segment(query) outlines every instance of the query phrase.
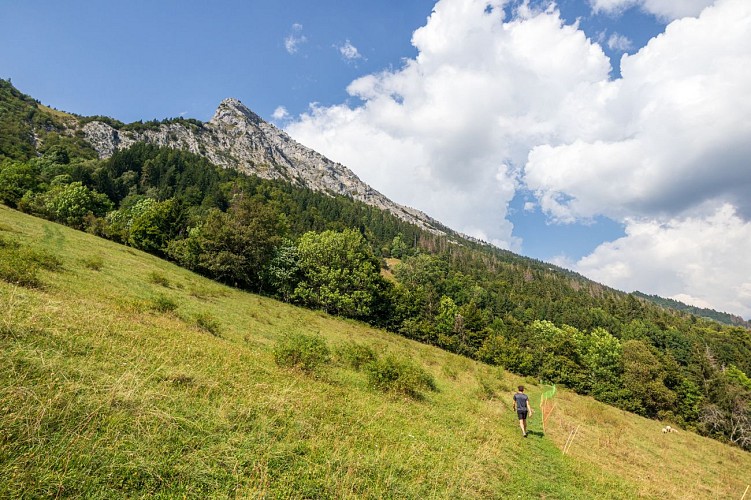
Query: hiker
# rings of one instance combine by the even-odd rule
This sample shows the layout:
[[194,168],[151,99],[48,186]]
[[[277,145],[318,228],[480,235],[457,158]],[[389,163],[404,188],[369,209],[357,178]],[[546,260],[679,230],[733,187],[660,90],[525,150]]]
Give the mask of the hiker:
[[528,415],[531,416],[533,412],[529,402],[529,397],[524,392],[524,385],[518,386],[518,392],[513,397],[514,404],[519,420],[519,424],[522,431],[523,437],[527,437],[527,431],[526,420]]

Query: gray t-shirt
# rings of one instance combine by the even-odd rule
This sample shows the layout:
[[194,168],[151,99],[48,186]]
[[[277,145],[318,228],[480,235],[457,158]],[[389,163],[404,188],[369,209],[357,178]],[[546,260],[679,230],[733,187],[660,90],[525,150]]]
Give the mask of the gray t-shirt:
[[516,407],[517,411],[526,411],[527,409],[528,396],[523,393],[516,393],[513,398],[516,403]]

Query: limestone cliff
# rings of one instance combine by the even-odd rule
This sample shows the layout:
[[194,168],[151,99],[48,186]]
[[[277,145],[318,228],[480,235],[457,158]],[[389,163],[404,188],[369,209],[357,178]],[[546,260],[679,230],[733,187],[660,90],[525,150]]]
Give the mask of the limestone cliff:
[[343,165],[335,162],[293,140],[288,134],[262,119],[236,99],[229,98],[222,101],[211,120],[201,125],[177,121],[139,130],[119,130],[102,121],[91,121],[80,127],[86,139],[92,144],[102,159],[111,156],[116,150],[128,147],[137,142],[146,142],[178,149],[184,149],[204,156],[213,163],[225,168],[232,168],[265,178],[284,179],[297,185],[332,194],[344,195],[390,212],[401,219],[436,233],[451,233],[445,227],[422,212],[397,204],[359,179],[353,172]]

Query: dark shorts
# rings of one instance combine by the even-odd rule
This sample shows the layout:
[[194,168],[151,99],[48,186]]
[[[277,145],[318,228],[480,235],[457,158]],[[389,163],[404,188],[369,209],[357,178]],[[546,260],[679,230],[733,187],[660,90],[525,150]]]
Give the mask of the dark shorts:
[[517,413],[519,420],[525,420],[527,419],[528,411],[526,410],[517,410]]

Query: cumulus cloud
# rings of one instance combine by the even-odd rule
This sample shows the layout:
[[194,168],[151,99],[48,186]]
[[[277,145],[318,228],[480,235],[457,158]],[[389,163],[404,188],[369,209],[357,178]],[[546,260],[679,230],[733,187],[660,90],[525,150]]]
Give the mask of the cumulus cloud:
[[639,290],[668,297],[701,307],[706,307],[751,317],[751,244],[751,223],[739,216],[731,205],[725,204],[708,216],[678,218],[667,222],[651,219],[634,219],[627,222],[625,237],[601,245],[590,255],[580,260],[575,266],[576,270],[595,280],[626,291]]
[[299,50],[299,46],[307,42],[307,38],[302,33],[303,28],[302,24],[294,23],[291,28],[291,32],[286,36],[284,40],[284,45],[286,50],[290,55],[295,54]]
[[283,106],[278,106],[274,111],[271,117],[275,120],[281,120],[285,119],[289,117],[289,113],[287,109]]
[[612,50],[617,50],[623,52],[630,50],[633,46],[633,42],[627,37],[618,33],[614,33],[610,35],[607,41],[607,46]]
[[744,278],[751,269],[749,248],[751,204],[748,194],[751,181],[748,159],[751,155],[751,98],[746,89],[751,88],[751,30],[751,4],[743,0],[721,0],[695,18],[685,18],[669,24],[664,32],[635,54],[621,58],[622,79],[604,83],[592,98],[591,118],[602,127],[590,137],[580,134],[572,140],[538,145],[530,151],[524,174],[525,184],[536,192],[542,209],[554,220],[569,222],[601,214],[626,223],[626,237],[602,245],[573,267],[586,275],[626,291],[637,289],[736,313],[751,314],[751,285]]
[[669,217],[727,202],[736,206],[744,217],[751,217],[751,202],[747,193],[751,182],[748,159],[751,154],[751,96],[747,91],[751,84],[751,30],[747,29],[751,16],[751,3],[741,0],[725,0],[704,11],[699,19],[687,18],[669,24],[664,34],[653,39],[636,54],[623,56],[621,64],[622,79],[604,82],[596,92],[588,97],[594,104],[587,107],[600,130],[590,136],[579,134],[574,140],[536,146],[531,150],[525,169],[525,183],[538,194],[544,210],[558,220],[569,221],[601,214],[619,220],[629,216],[659,215]]
[[644,11],[664,20],[673,20],[689,16],[697,16],[706,7],[713,4],[713,0],[589,0],[592,7],[595,12],[604,12],[610,14],[618,14],[633,7],[637,7]]
[[503,1],[494,2],[498,8],[488,9],[486,0],[443,0],[437,3],[426,25],[414,32],[412,42],[420,54],[399,69],[368,75],[352,82],[346,90],[362,104],[315,107],[286,129],[294,138],[353,168],[366,181],[399,202],[419,208],[459,230],[505,247],[518,249],[519,242],[511,235],[512,226],[506,219],[507,207],[518,185],[517,176],[531,145],[546,140],[555,132],[558,115],[549,113],[575,89],[585,90],[606,78],[611,67],[600,46],[589,41],[582,31],[564,24],[557,11],[526,13],[504,22]]
[[[716,238],[725,227],[743,235],[751,215],[751,169],[747,168],[751,151],[751,33],[751,3],[746,0],[717,0],[717,4],[675,21],[635,54],[622,56],[620,79],[610,79],[610,62],[601,48],[575,25],[566,25],[555,8],[532,12],[525,2],[513,17],[505,18],[504,1],[462,0],[440,0],[426,24],[414,32],[412,42],[419,54],[399,68],[361,77],[348,85],[349,102],[328,107],[315,106],[288,125],[287,131],[299,141],[354,169],[364,180],[397,201],[423,210],[456,229],[513,250],[522,248],[507,217],[509,203],[519,189],[530,189],[536,196],[535,204],[553,221],[563,223],[589,220],[603,215],[627,225],[626,237],[604,245],[574,266],[584,274],[626,290],[634,289],[676,297],[680,294],[732,311],[746,311],[751,286],[718,270],[748,267],[750,251],[737,252],[741,238]],[[678,238],[689,254],[671,258],[637,261],[637,253],[666,252],[671,238]],[[599,9],[625,7],[625,2],[598,0]],[[692,231],[718,246],[712,253],[705,241],[687,239]],[[645,0],[638,4],[657,13],[658,2]],[[680,257],[691,264],[690,273],[677,267]],[[702,273],[713,274],[702,283]],[[735,292],[735,299],[721,289]]]
[[359,59],[363,59],[362,54],[358,50],[350,41],[351,40],[346,40],[344,44],[336,46],[336,47],[343,59],[347,61],[355,61]]

